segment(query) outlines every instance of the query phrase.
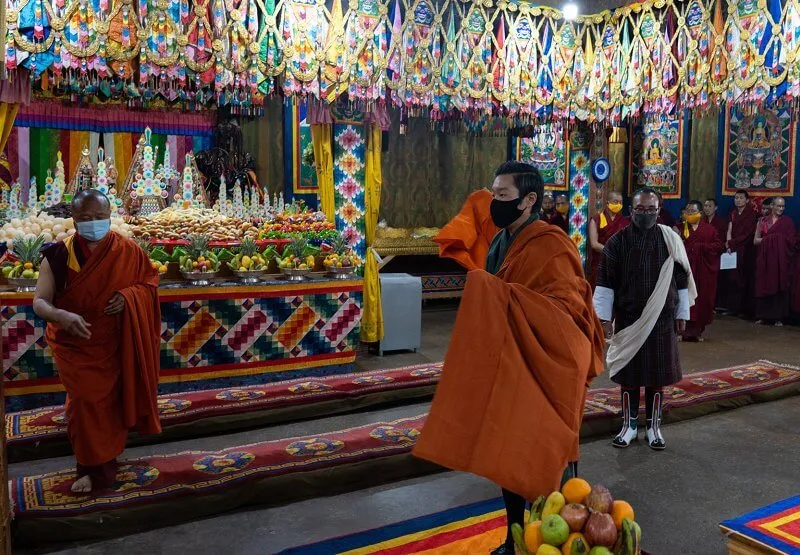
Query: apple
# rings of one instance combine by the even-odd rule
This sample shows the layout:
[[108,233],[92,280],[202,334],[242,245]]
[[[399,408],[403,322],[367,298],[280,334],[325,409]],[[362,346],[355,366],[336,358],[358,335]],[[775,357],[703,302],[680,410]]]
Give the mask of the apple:
[[613,555],[613,552],[606,547],[604,546],[595,546],[590,550],[589,555]]
[[609,490],[605,486],[597,484],[593,486],[586,500],[586,506],[590,511],[600,513],[610,513],[612,506],[613,498]]
[[544,543],[554,546],[560,546],[566,542],[569,536],[570,530],[569,526],[565,520],[559,515],[555,514],[547,516],[543,519],[541,527],[541,534]]
[[584,530],[584,535],[591,546],[598,546],[613,547],[617,540],[618,533],[612,517],[606,513],[601,513],[595,512],[590,515]]
[[589,517],[589,512],[587,508],[580,504],[568,504],[560,510],[560,515],[568,524],[572,532],[581,532],[583,529],[585,524]]

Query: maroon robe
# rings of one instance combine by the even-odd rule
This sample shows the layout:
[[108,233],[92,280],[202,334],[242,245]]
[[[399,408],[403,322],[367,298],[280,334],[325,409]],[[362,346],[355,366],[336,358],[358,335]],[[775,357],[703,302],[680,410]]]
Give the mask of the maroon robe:
[[724,245],[727,240],[728,220],[721,216],[716,212],[711,220],[704,219],[704,221],[712,226],[717,232],[720,239]]
[[717,281],[720,265],[720,257],[725,249],[724,244],[711,224],[701,221],[696,229],[688,226],[689,238],[685,236],[682,228],[679,233],[682,237],[696,285],[698,294],[695,304],[691,309],[689,322],[687,322],[684,338],[701,338],[704,328],[712,322],[716,300]]
[[[605,227],[601,228],[600,223],[600,214],[594,215],[593,220],[597,226],[598,234],[598,242],[604,246],[612,236],[629,225],[631,220],[627,217],[617,213],[616,217],[606,209],[604,212],[607,224]],[[599,267],[603,257],[601,252],[592,251],[591,256],[591,273],[589,277],[590,284],[594,288]]]
[[569,234],[569,226],[566,217],[559,213],[554,211],[548,222],[549,223],[562,229],[565,233]]
[[758,225],[761,231],[762,241],[759,247],[756,262],[755,287],[756,309],[756,317],[761,320],[780,321],[789,316],[789,295],[794,258],[794,246],[796,238],[796,232],[794,224],[791,218],[785,215],[780,217],[772,224],[771,218],[763,218]]
[[754,235],[758,221],[758,214],[751,204],[747,204],[740,215],[735,207],[731,212],[729,218],[731,225],[731,238],[727,245],[729,250],[737,254],[737,268],[720,272],[720,289],[719,302],[721,307],[735,314],[743,313],[749,316],[753,313],[755,257]]
[[662,207],[660,210],[657,222],[659,224],[667,226],[671,228],[676,227],[677,223],[675,219],[672,215],[666,208]]

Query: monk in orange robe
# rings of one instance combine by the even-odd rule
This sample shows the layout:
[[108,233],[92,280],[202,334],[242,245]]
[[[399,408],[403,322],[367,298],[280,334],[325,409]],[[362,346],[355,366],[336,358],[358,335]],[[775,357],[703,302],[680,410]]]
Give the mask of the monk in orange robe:
[[124,451],[129,429],[135,429],[141,434],[161,433],[157,404],[161,317],[157,290],[158,276],[147,256],[134,242],[110,231],[110,202],[101,192],[91,189],[79,193],[72,202],[72,214],[77,233],[45,250],[33,306],[36,314],[48,322],[46,337],[67,394],[66,411],[68,436],[77,460],[77,479],[72,486],[72,492],[83,493],[111,487],[116,477],[116,457]]
[[[587,386],[604,368],[604,339],[602,326],[593,309],[591,288],[585,279],[579,254],[573,242],[560,230],[539,220],[543,186],[540,174],[532,165],[508,161],[497,170],[491,212],[495,224],[502,229],[491,244],[485,270],[470,271],[436,395],[414,455],[454,470],[467,471],[487,478],[502,486],[509,524],[522,523],[526,501],[557,489],[569,461],[578,461],[578,441]],[[505,543],[494,552],[499,555],[514,552],[510,530]]]
[[612,191],[608,195],[606,209],[593,217],[589,224],[589,237],[592,250],[591,257],[591,273],[589,277],[590,284],[594,287],[596,283],[596,278],[599,268],[605,243],[618,232],[630,224],[629,218],[620,214],[623,206],[623,199],[621,193]]
[[434,240],[440,247],[440,257],[453,259],[469,271],[484,268],[490,243],[499,230],[493,223],[490,213],[490,206],[492,199],[492,193],[484,189],[472,193],[467,199],[460,212],[440,232]]

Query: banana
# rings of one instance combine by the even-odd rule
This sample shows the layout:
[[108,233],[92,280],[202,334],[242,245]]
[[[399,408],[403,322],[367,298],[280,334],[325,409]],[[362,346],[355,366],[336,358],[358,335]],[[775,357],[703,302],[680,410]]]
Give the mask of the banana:
[[514,539],[516,545],[520,552],[524,555],[533,555],[528,552],[525,542],[524,537],[524,533],[522,528],[519,524],[515,523],[511,527],[512,535]]
[[641,530],[638,524],[627,518],[623,520],[618,540],[614,548],[615,555],[639,555],[641,552],[640,542],[641,538]]
[[624,521],[628,521],[628,523],[630,530],[630,534],[632,537],[633,547],[632,551],[633,555],[639,555],[641,552],[641,537],[642,533],[641,528],[635,521],[628,519],[624,519],[623,526],[626,525]]
[[546,496],[540,496],[532,503],[530,511],[529,522],[533,522],[542,519],[542,513],[546,500]]

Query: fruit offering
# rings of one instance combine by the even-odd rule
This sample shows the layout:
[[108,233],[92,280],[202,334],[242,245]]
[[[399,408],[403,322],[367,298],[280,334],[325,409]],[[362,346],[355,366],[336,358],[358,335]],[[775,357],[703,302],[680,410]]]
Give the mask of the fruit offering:
[[181,257],[179,261],[180,267],[185,274],[208,273],[213,273],[219,270],[220,263],[215,253],[209,249],[209,235],[189,235],[187,250],[188,254]]
[[44,237],[42,235],[32,238],[25,238],[15,241],[13,248],[13,253],[17,259],[13,264],[5,265],[2,269],[3,276],[9,279],[21,279],[34,280],[39,278],[39,268],[42,255],[40,251],[45,243]]
[[512,531],[518,551],[524,555],[636,555],[641,554],[641,529],[634,519],[635,515],[632,506],[627,502],[613,499],[608,489],[598,484],[593,486],[581,478],[574,478],[567,481],[560,491],[553,492],[547,497],[541,496],[532,504],[529,519],[524,529],[517,524],[512,525]]
[[158,256],[164,251],[153,249],[149,241],[140,239],[136,239],[136,244],[147,254],[152,267],[161,275],[167,274],[168,268],[168,261],[164,252],[162,256]]
[[361,264],[361,260],[353,251],[349,246],[347,241],[344,237],[340,236],[333,241],[330,247],[330,254],[327,254],[324,260],[324,265],[326,269],[330,270],[346,268],[351,268],[354,272]]
[[308,238],[328,239],[333,238],[337,235],[334,224],[326,219],[325,215],[319,212],[302,211],[294,213],[291,212],[277,215],[263,225],[259,233],[259,238],[266,239],[286,238],[295,235],[300,234]]
[[210,241],[221,242],[238,241],[245,237],[256,237],[257,229],[250,223],[224,215],[210,209],[192,207],[187,209],[176,206],[172,206],[161,211],[146,217],[136,217],[129,220],[134,236],[157,241],[174,241],[187,239],[189,235],[202,234],[207,235]]
[[[11,246],[18,238],[34,238],[40,235],[44,238],[45,243],[64,240],[66,237],[75,233],[73,221],[71,218],[62,218],[49,215],[44,212],[40,212],[35,216],[31,216],[24,218],[13,218],[0,229],[0,242],[5,241]],[[131,228],[122,218],[116,215],[111,216],[111,230],[127,237],[131,236]]]
[[267,268],[268,258],[261,254],[255,241],[251,238],[247,236],[242,242],[238,253],[228,262],[228,266],[232,271],[239,272],[250,272],[265,271]]
[[308,240],[303,237],[294,237],[283,253],[283,257],[276,258],[278,265],[281,270],[299,270],[310,271],[314,269],[315,259],[308,244]]

